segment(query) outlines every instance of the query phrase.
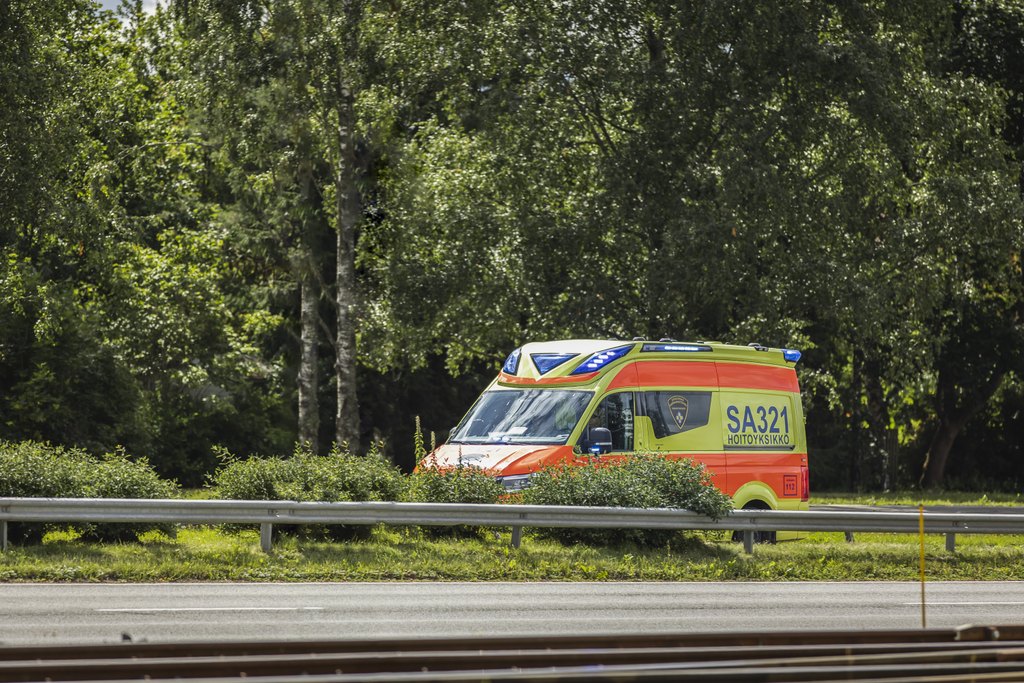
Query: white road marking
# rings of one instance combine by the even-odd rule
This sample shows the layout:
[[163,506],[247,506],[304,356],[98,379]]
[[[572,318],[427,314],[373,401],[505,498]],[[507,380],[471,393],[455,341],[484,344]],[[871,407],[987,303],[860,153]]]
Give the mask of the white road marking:
[[325,609],[322,607],[308,607],[197,607],[175,608],[98,608],[94,611],[101,612],[141,613],[162,612],[226,612],[249,611],[319,611]]

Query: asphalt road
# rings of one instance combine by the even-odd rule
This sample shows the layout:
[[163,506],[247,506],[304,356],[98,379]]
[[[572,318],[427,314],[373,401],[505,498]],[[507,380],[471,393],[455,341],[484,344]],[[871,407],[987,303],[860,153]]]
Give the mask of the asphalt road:
[[[817,630],[916,628],[920,626],[920,584],[887,582],[835,583],[391,583],[305,584],[0,584],[0,644],[45,644],[119,641],[125,633],[136,641],[332,638],[525,634]],[[1024,582],[938,582],[926,584],[927,622],[929,627],[1024,623]]]

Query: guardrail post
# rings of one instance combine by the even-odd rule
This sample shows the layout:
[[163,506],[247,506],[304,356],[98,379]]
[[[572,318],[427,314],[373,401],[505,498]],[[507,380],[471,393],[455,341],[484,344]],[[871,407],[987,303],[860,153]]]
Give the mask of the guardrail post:
[[847,543],[853,543],[854,541],[854,533],[849,531],[845,531],[847,532],[844,532],[845,536],[845,539]]
[[511,545],[515,548],[519,549],[521,545],[522,531],[522,526],[513,526],[512,529]]
[[743,542],[744,552],[747,554],[752,554],[754,545],[754,530],[743,530]]
[[267,553],[271,552],[272,544],[272,530],[273,524],[268,522],[260,523],[260,542],[262,550]]
[[6,552],[8,545],[8,531],[7,520],[3,521],[0,521],[0,552]]
[[956,544],[956,533],[947,533],[945,536],[945,547],[948,552],[955,552]]

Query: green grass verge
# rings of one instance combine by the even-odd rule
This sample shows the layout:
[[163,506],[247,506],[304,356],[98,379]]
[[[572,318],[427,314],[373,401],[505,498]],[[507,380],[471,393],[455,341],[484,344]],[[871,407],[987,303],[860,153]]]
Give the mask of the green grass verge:
[[[376,528],[366,541],[332,542],[285,538],[276,540],[271,554],[261,552],[256,531],[227,533],[213,528],[182,528],[174,539],[153,531],[139,543],[99,544],[80,542],[71,532],[50,533],[41,545],[11,548],[0,556],[0,582],[321,581],[437,580],[442,581],[641,581],[914,580],[918,578],[918,538],[907,535],[858,534],[854,543],[845,543],[842,533],[814,534],[801,541],[757,546],[752,556],[743,553],[740,544],[712,537],[684,539],[656,550],[567,546],[526,536],[520,549],[511,548],[509,534],[488,532],[469,538],[431,538],[414,529]],[[926,567],[928,580],[976,580],[1019,579],[1024,573],[1024,537],[960,535],[955,553],[946,552],[942,536],[926,536]]]
[[1024,506],[1024,495],[1008,493],[988,493],[948,491],[923,493],[919,491],[898,491],[869,494],[837,493],[813,493],[812,504],[901,505],[917,506],[923,502],[926,506],[959,505],[984,506]]
[[[50,532],[42,544],[23,547],[13,546],[0,555],[0,582],[86,581],[101,582],[246,581],[375,581],[398,580],[480,581],[639,581],[918,580],[919,545],[916,535],[856,534],[854,543],[846,543],[842,533],[817,533],[799,541],[757,546],[753,555],[743,554],[741,545],[724,539],[724,534],[704,534],[679,540],[663,548],[565,546],[526,534],[520,549],[511,548],[509,530],[459,538],[437,538],[413,528],[390,528],[379,526],[364,540],[333,542],[288,537],[276,539],[271,554],[261,552],[256,530],[232,533],[209,527],[184,527],[172,538],[155,531],[145,535],[139,543],[85,543],[70,532]],[[961,534],[954,554],[946,551],[942,535],[926,536],[926,575],[929,580],[1018,580],[1024,576],[1024,536],[978,536]],[[917,504],[919,493],[871,495],[829,494],[815,496],[814,503]],[[1006,505],[1017,502],[1017,497],[954,493],[930,497],[924,504]]]

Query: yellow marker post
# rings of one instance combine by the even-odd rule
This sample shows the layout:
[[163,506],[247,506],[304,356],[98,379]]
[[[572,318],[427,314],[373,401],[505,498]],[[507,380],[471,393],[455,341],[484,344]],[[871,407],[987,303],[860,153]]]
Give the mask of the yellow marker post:
[[920,548],[920,570],[921,592],[921,624],[922,628],[926,628],[925,580],[925,539],[924,532],[925,528],[924,515],[924,508],[923,504],[919,504],[919,526]]

